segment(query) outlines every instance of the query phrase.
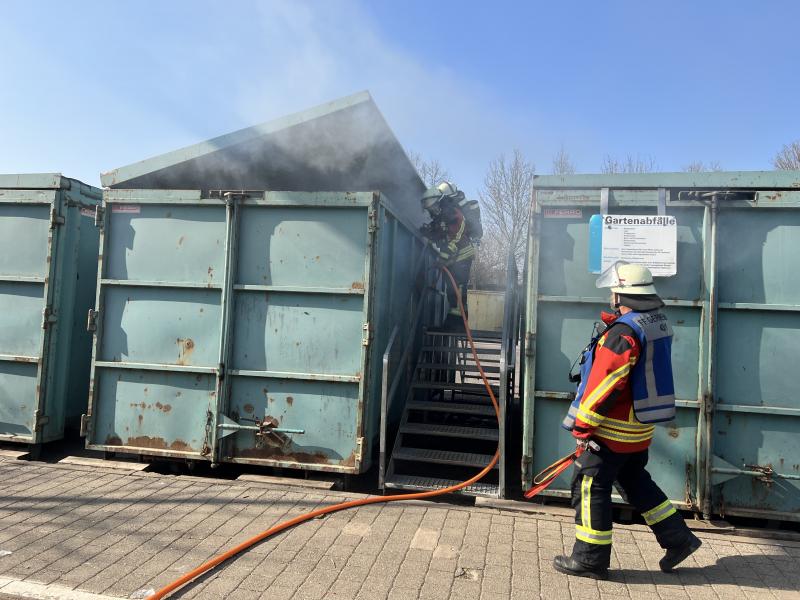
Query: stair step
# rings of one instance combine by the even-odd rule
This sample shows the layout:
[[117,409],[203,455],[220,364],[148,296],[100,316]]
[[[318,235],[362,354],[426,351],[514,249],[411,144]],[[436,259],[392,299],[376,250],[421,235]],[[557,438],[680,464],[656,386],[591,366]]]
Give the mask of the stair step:
[[[441,478],[401,475],[396,474],[386,480],[386,487],[390,488],[412,490],[436,490],[450,487],[459,483],[459,481]],[[499,497],[499,487],[497,484],[478,482],[457,492],[466,495],[492,497]]]
[[[426,344],[422,346],[421,350],[425,352],[438,352],[456,354],[472,354],[471,348],[442,346]],[[478,347],[476,349],[479,356],[485,355],[496,356],[500,356],[502,350],[498,345],[497,347],[487,348]]]
[[[498,332],[474,330],[471,332],[472,337],[475,342],[483,341],[500,343],[502,340],[502,334]],[[464,340],[468,339],[465,332],[456,332],[432,330],[429,329],[425,332],[426,336],[435,337],[452,337]]]
[[[418,368],[423,369],[445,370],[450,371],[463,371],[469,373],[479,373],[478,367],[473,364],[459,365],[452,365],[432,363],[422,363],[417,365]],[[493,366],[482,365],[485,373],[500,373],[500,367],[492,365]]]
[[485,428],[435,424],[405,423],[400,426],[400,433],[422,435],[426,435],[446,437],[453,437],[493,441],[497,441],[499,438],[498,430]]
[[414,448],[401,447],[392,454],[392,459],[449,465],[454,466],[464,466],[480,468],[487,466],[493,457],[489,455],[471,453],[437,450]]
[[[411,386],[415,389],[442,390],[449,390],[467,393],[478,394],[488,394],[485,386],[481,383],[451,383],[429,382],[414,382]],[[499,392],[499,385],[494,384],[490,386],[496,394]]]
[[496,415],[493,406],[485,404],[474,404],[450,402],[418,401],[411,401],[406,404],[406,408],[410,410],[425,410],[435,412],[442,412],[473,415],[478,416],[487,416],[492,417]]

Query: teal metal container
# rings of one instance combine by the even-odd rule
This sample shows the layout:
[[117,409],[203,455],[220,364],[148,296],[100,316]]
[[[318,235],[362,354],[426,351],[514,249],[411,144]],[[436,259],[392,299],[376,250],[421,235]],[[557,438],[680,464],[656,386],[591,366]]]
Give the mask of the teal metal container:
[[[352,473],[369,468],[380,419],[381,357],[393,327],[409,316],[416,289],[416,265],[425,260],[425,244],[416,231],[422,216],[418,198],[424,186],[369,96],[363,94],[104,174],[104,198],[90,403],[85,430],[88,447],[113,452]],[[290,191],[258,191],[274,184]],[[391,189],[400,199],[385,195],[377,190]]]
[[[800,405],[793,376],[800,337],[800,172],[738,172],[625,175],[587,175],[538,177],[534,185],[528,253],[524,370],[522,487],[530,488],[532,475],[575,447],[571,436],[559,426],[575,390],[567,377],[572,362],[588,341],[594,323],[608,303],[608,293],[595,287],[596,275],[589,272],[589,219],[606,205],[608,214],[666,214],[676,217],[678,226],[677,275],[655,280],[675,332],[673,354],[678,413],[675,422],[657,428],[650,456],[650,471],[675,504],[703,513],[800,520]],[[563,475],[545,494],[569,497],[569,475]]]
[[98,248],[98,232],[94,225],[95,208],[101,196],[100,190],[57,174],[26,174],[22,175],[0,175],[0,440],[35,445],[63,438],[65,426],[77,426],[79,417],[85,409],[88,386],[91,340],[85,328],[87,311],[93,306]]

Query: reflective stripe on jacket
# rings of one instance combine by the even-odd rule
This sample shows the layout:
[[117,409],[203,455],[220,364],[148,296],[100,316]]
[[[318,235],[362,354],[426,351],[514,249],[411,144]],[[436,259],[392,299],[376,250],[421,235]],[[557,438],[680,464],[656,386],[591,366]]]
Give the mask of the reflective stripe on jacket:
[[[657,310],[646,313],[632,312],[618,318],[604,314],[604,320],[608,325],[607,329],[590,343],[582,354],[581,379],[575,398],[562,425],[577,437],[596,437],[617,452],[635,452],[648,448],[654,431],[653,422],[670,419],[669,402],[670,397],[674,417],[674,398],[670,357],[672,331],[664,315]],[[654,326],[662,335],[652,331]],[[661,330],[661,325],[666,325],[666,331]]]

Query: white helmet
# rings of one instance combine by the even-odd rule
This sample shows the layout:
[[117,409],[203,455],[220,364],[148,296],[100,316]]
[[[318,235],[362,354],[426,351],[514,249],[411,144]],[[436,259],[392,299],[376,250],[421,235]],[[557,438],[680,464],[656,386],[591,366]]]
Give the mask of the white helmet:
[[613,293],[629,295],[653,295],[658,293],[653,284],[653,277],[649,269],[642,265],[628,263],[624,261],[617,261],[602,273],[595,283],[598,288],[610,288]]
[[456,185],[448,181],[444,181],[436,186],[427,189],[422,196],[421,201],[424,210],[430,210],[445,197],[458,197],[460,193]]

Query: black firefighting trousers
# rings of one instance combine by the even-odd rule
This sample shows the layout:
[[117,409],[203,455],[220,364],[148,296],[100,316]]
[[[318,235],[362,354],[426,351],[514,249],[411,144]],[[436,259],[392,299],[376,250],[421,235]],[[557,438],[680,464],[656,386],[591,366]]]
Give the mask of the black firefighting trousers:
[[[473,259],[472,257],[459,261],[453,263],[447,267],[453,276],[459,288],[465,311],[468,318],[467,290]],[[445,278],[448,303],[449,309],[446,322],[446,326],[458,328],[463,328],[463,323],[457,300],[455,291],[448,277]]]
[[655,535],[662,548],[667,549],[683,545],[689,540],[690,532],[681,515],[677,512],[664,493],[653,481],[645,468],[648,460],[648,451],[626,454],[613,452],[601,444],[600,450],[584,452],[575,463],[571,489],[573,506],[576,510],[576,539],[572,556],[585,567],[593,569],[608,569],[610,562],[612,535],[612,508],[611,495],[615,480],[623,488],[628,500],[642,516]]

